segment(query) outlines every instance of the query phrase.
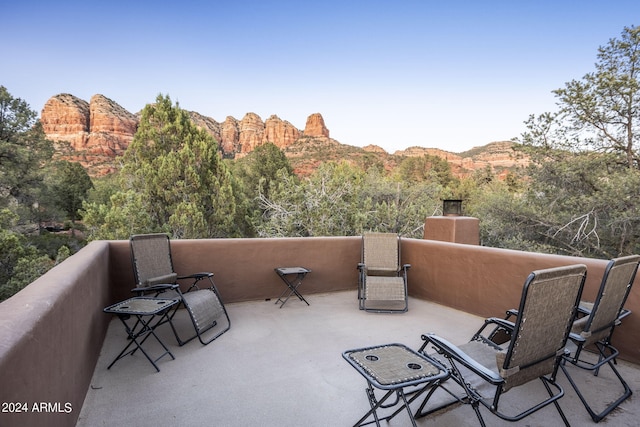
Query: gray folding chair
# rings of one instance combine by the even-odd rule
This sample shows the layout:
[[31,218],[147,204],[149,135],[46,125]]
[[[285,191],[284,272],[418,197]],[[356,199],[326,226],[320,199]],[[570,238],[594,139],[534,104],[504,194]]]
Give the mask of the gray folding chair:
[[396,233],[364,233],[362,239],[362,261],[358,264],[359,276],[359,286],[358,290],[359,306],[361,310],[380,312],[406,312],[408,308],[407,281],[407,271],[410,267],[409,263],[401,266],[401,239]]
[[[575,320],[569,342],[571,354],[565,357],[561,367],[586,409],[594,421],[598,422],[602,419],[631,395],[632,391],[615,366],[616,358],[620,352],[610,343],[614,330],[631,311],[624,309],[624,305],[634,282],[640,259],[637,255],[612,259],[607,266],[595,302],[591,303],[582,301],[579,308],[579,319]],[[573,367],[593,372],[594,377],[598,375],[600,367],[608,366],[622,386],[622,393],[605,407],[602,411],[598,412],[588,402],[577,381],[571,374]],[[594,388],[593,379],[587,384],[582,383],[582,387]]]
[[[471,405],[481,425],[486,426],[480,410],[480,404],[500,418],[512,422],[518,421],[551,404],[555,406],[565,425],[569,424],[558,402],[564,394],[564,390],[556,381],[557,372],[565,353],[565,348],[581,295],[586,275],[586,265],[575,265],[535,271],[530,274],[525,282],[515,323],[500,318],[489,318],[467,344],[456,346],[434,334],[423,335],[424,343],[420,349],[423,353],[448,365],[452,379],[459,389],[452,391],[446,382],[439,386],[460,402]],[[527,401],[510,402],[500,398],[510,389],[528,384],[536,379],[540,379],[549,397],[535,397],[526,395]],[[496,327],[505,330],[511,338],[503,344],[497,344],[491,338]],[[428,402],[424,401],[418,410],[422,416],[434,411],[423,411]],[[427,346],[435,349],[436,353],[426,354]]]
[[[172,260],[169,236],[165,234],[146,234],[131,236],[130,242],[132,261],[136,283],[136,287],[132,291],[141,295],[151,293],[170,298],[176,296],[182,300],[168,319],[178,343],[181,346],[197,337],[203,345],[208,344],[230,329],[230,322],[228,314],[213,281],[213,273],[207,272],[197,273],[185,276],[179,276],[175,273]],[[185,307],[196,334],[185,339],[181,338],[173,319],[181,305]],[[184,279],[193,281],[186,292],[181,291],[178,281]],[[209,281],[209,286],[201,289],[199,286],[204,279]],[[213,330],[205,337],[204,335],[208,330]],[[222,325],[217,323],[224,319]]]

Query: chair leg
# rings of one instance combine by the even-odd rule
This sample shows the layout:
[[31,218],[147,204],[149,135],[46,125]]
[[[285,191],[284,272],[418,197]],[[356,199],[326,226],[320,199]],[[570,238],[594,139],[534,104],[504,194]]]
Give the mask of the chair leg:
[[[570,427],[569,421],[567,419],[564,413],[559,404],[558,400],[554,400],[553,403],[561,417],[566,427]],[[547,381],[544,377],[541,377],[541,381],[542,381],[550,397],[553,398],[554,394]]]
[[[415,418],[420,418],[424,417],[448,407],[459,404],[464,404],[468,403],[468,396],[458,396],[452,392],[442,384],[438,384],[433,386],[425,398],[420,405],[415,414]],[[436,390],[440,390],[439,389],[444,391],[451,396],[452,396],[453,400],[452,401],[433,408],[429,408],[426,412],[424,409],[429,400]]]
[[[614,364],[613,359],[606,362],[618,379],[623,388],[623,392],[615,401],[611,403],[602,411],[598,413],[595,411],[587,401],[585,397],[568,371],[565,360],[560,366],[560,367],[571,385],[594,422],[598,423],[625,400],[632,395],[632,391],[629,386],[615,367]],[[597,371],[605,364],[600,364],[595,368],[591,370]],[[574,365],[576,368],[583,369],[588,369],[583,367]]]
[[197,329],[196,322],[191,311],[187,309],[189,316],[195,330],[195,334],[189,338],[185,340],[180,339],[176,330],[174,329],[175,334],[179,344],[181,346],[197,338],[198,338],[202,345],[206,345],[210,343],[219,337],[230,329],[230,320],[226,308],[222,304],[222,309],[225,317],[227,320],[227,327],[222,330],[213,336],[206,340],[203,338],[203,334],[217,326],[217,321],[215,321],[210,325],[203,329]]
[[364,310],[364,278],[362,272],[359,272],[358,293],[358,298],[359,308],[360,310]]
[[210,289],[215,294],[218,299],[227,322],[227,327],[211,338],[207,341],[203,340],[202,333],[216,326],[217,321],[213,323],[210,327],[198,332],[198,337],[200,341],[203,345],[206,345],[213,341],[229,330],[231,325],[229,316],[225,306],[219,293],[211,277],[207,277],[211,285]]
[[[467,396],[464,398],[458,398],[459,401],[470,405],[474,411],[479,422],[482,427],[486,427],[486,424],[480,411],[481,398],[471,389],[471,384],[466,381],[465,380],[457,365],[452,359],[448,358],[451,368],[451,379],[461,386]],[[451,392],[450,394],[455,397]]]
[[478,419],[480,424],[482,427],[486,427],[484,420],[480,411],[479,401],[474,400],[470,403]]
[[[209,288],[198,290],[199,291],[209,290],[214,293],[219,303],[227,323],[225,328],[213,336],[206,340],[203,338],[203,334],[213,328],[219,323],[215,320],[209,325],[201,329],[196,325],[198,324],[191,309],[185,305],[186,310],[189,316],[189,318],[195,330],[195,334],[187,339],[182,339],[179,334],[172,320],[177,312],[177,308],[169,319],[170,324],[179,346],[183,346],[197,337],[201,343],[201,344],[206,345],[212,342],[230,329],[230,318],[222,300],[211,278],[207,277],[211,285]],[[204,278],[197,278],[190,288],[190,289],[194,287],[198,281]],[[186,304],[183,300],[181,304]]]
[[197,335],[200,341],[203,345],[207,345],[219,337],[230,329],[230,320],[226,309],[223,304],[222,308],[225,316],[227,320],[227,327],[212,337],[205,341],[203,338],[202,333],[207,331],[211,329],[216,326],[217,322],[215,322],[209,327],[201,331],[197,331]]
[[[559,405],[558,401],[564,394],[564,390],[556,383],[544,377],[539,378],[543,383],[550,397],[530,408],[516,415],[507,414],[500,411],[497,406],[497,399],[491,403],[487,402],[473,390],[470,384],[466,382],[457,365],[450,358],[450,364],[452,368],[452,379],[463,388],[467,396],[468,402],[472,407],[481,425],[485,427],[486,425],[480,410],[480,405],[486,407],[491,413],[504,420],[511,422],[517,422],[545,407],[553,403],[558,411],[566,427],[571,427],[567,419]],[[556,393],[551,389],[550,385],[556,388]]]

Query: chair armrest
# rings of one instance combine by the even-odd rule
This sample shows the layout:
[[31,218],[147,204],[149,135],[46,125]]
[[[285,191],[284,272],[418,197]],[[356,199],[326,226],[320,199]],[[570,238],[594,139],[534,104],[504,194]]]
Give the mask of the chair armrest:
[[195,273],[189,275],[179,276],[178,275],[177,280],[186,279],[193,279],[193,283],[189,287],[186,292],[189,292],[193,290],[200,290],[198,284],[200,281],[208,278],[212,286],[210,288],[214,287],[212,279],[211,278],[215,275],[210,272],[199,272]]
[[631,310],[623,308],[620,313],[617,320],[619,321],[631,314]]
[[434,334],[429,333],[422,336],[422,339],[429,343],[435,348],[437,352],[460,363],[475,373],[486,381],[494,385],[498,385],[504,383],[504,379],[495,372],[485,367],[473,359],[458,347],[444,339]]
[[508,330],[509,332],[513,332],[515,327],[515,323],[508,320],[494,317],[489,318],[485,319],[484,323],[474,335],[474,337],[478,336],[485,330],[487,326],[492,325],[496,325],[501,328]]
[[214,274],[210,272],[198,272],[200,273],[196,273],[188,275],[182,276],[178,276],[177,279],[202,279],[210,277],[213,277]]
[[366,269],[366,265],[363,263],[358,263],[357,265],[357,269],[361,271],[365,270]]
[[512,331],[515,327],[515,323],[508,320],[494,317],[490,317],[492,318],[487,318],[485,321],[485,325],[494,324],[496,324],[504,328]]
[[507,320],[511,317],[517,317],[518,313],[518,310],[516,309],[510,309],[506,311],[506,315],[505,320]]
[[405,271],[411,268],[411,264],[404,264],[402,267]]
[[[583,317],[590,315],[591,315],[592,311],[590,307],[586,307],[582,305],[578,306],[577,312],[578,318]],[[618,323],[623,319],[629,315],[631,314],[631,310],[623,308],[620,312],[618,317],[616,319]]]
[[570,332],[568,338],[575,345],[575,349],[571,350],[565,347],[565,353],[563,357],[571,363],[578,364],[580,359],[580,356],[586,342],[586,338],[575,332]]
[[162,291],[175,289],[179,287],[179,285],[177,284],[155,284],[155,285],[143,287],[137,287],[132,289],[131,292],[137,292],[141,293],[150,292],[160,292]]
[[[472,339],[480,340],[486,344],[502,351],[501,345],[506,342],[510,341],[515,325],[513,322],[500,318],[492,317],[485,319],[483,324],[475,334],[474,334]],[[495,340],[496,336],[499,336],[500,331],[507,335],[499,341]],[[484,332],[490,324],[494,326],[492,331],[488,333]]]
[[578,306],[577,311],[579,315],[583,315],[586,316],[591,314],[591,310],[586,308],[582,306]]
[[578,345],[584,344],[586,340],[584,337],[579,334],[572,332],[570,332],[569,337],[572,341]]

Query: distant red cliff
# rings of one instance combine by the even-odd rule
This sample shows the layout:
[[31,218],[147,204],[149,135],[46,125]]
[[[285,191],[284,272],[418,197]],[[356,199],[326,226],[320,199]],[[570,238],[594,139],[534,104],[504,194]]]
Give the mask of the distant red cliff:
[[[59,94],[50,98],[43,107],[40,119],[47,137],[56,142],[68,141],[71,152],[63,154],[67,158],[80,162],[92,176],[102,176],[116,171],[116,158],[123,154],[132,140],[139,122],[139,114],[133,114],[103,95],[96,94],[88,102],[69,94]],[[193,111],[189,113],[194,123],[209,132],[218,143],[222,155],[227,158],[238,158],[250,153],[257,147],[267,142],[275,143],[289,158],[298,158],[299,172],[307,174],[321,162],[317,159],[311,158],[322,150],[324,154],[344,145],[330,138],[330,133],[320,112],[308,116],[304,130],[298,129],[289,122],[273,115],[263,121],[257,114],[249,112],[241,120],[228,116],[222,123]],[[486,167],[497,168],[498,172],[526,164],[528,159],[515,156],[511,142],[496,142],[461,155],[433,148],[413,147],[390,154],[378,146],[369,146],[364,148],[350,147],[351,149],[374,154],[391,168],[403,157],[433,155],[446,159],[450,164],[455,175],[461,176]],[[309,145],[314,150],[300,150],[300,144]]]

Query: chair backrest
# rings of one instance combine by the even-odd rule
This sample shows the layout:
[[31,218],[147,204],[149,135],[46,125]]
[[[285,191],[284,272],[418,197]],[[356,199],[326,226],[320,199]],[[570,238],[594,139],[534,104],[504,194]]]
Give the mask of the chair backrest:
[[612,259],[608,264],[605,270],[599,291],[593,306],[591,313],[584,324],[583,330],[578,332],[587,340],[587,345],[607,337],[612,331],[629,294],[632,285],[634,281],[640,260],[640,255],[629,256]]
[[392,275],[397,274],[400,264],[400,239],[398,235],[394,233],[363,233],[362,256],[362,261],[366,266],[369,275]]
[[534,271],[530,274],[525,283],[513,334],[507,351],[498,353],[497,361],[500,374],[505,380],[504,391],[544,375],[555,374],[558,368],[559,356],[563,353],[579,303],[586,276],[586,265],[580,264]]
[[137,286],[144,287],[162,283],[171,283],[175,282],[177,276],[173,268],[170,245],[169,236],[165,234],[145,234],[143,235],[135,235],[130,238],[130,244],[133,267]]

